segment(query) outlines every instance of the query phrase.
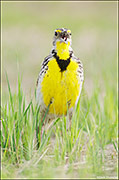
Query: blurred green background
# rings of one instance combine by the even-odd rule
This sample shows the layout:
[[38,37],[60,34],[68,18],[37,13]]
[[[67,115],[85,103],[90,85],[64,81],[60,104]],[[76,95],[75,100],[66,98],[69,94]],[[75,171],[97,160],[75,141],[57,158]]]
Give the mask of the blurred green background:
[[72,47],[76,56],[82,60],[84,67],[84,71],[85,79],[84,88],[90,97],[91,94],[96,81],[102,89],[103,94],[104,92],[104,87],[108,78],[111,89],[112,88],[116,88],[117,82],[117,2],[2,2],[2,94],[3,102],[7,101],[8,97],[7,83],[6,82],[5,71],[7,71],[13,93],[17,87],[17,75],[19,70],[22,77],[22,86],[25,93],[27,97],[32,96],[35,88],[37,77],[39,73],[42,60],[43,62],[44,57],[48,55],[52,47],[52,40],[54,33],[54,29],[64,27],[71,29],[72,33]]

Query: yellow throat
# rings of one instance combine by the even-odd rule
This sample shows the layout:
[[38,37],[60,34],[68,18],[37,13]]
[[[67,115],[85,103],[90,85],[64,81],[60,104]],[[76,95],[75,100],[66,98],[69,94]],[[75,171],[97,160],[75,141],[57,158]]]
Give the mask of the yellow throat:
[[61,42],[59,41],[57,42],[56,43],[56,47],[57,57],[58,55],[60,59],[67,60],[69,57],[70,56],[69,51],[70,42],[69,42],[66,44],[65,42]]

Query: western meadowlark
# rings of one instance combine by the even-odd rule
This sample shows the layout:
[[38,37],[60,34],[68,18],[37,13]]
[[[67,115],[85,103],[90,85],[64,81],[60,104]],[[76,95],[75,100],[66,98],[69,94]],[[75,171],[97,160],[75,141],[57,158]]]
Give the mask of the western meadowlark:
[[63,28],[59,29],[59,28],[55,30],[54,34],[53,43],[53,47],[49,56],[46,57],[43,62],[41,68],[37,81],[37,93],[36,91],[38,105],[40,105],[40,110],[43,116],[49,106],[49,109],[46,118],[48,121],[57,117],[61,117],[63,115],[65,116],[68,111],[71,115],[72,114],[73,108],[76,106],[79,99],[82,87],[83,79],[84,79],[83,72],[83,66],[79,58],[75,57],[73,53],[73,51],[71,47],[71,32],[69,29]]

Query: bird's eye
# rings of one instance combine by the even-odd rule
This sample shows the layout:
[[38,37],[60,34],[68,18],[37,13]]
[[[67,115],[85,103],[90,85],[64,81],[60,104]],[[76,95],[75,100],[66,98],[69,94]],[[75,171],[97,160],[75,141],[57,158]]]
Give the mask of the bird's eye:
[[59,33],[55,32],[55,36],[59,35],[57,34]]
[[70,34],[71,36],[71,33]]

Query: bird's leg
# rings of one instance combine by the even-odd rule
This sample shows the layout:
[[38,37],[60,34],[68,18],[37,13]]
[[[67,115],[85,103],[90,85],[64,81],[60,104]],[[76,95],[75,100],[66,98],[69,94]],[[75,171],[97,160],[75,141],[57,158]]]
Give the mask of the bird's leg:
[[71,130],[72,120],[72,111],[69,111],[67,115],[67,126],[66,127],[67,131],[70,130]]
[[43,134],[45,127],[45,119],[44,121],[45,112],[43,112],[41,118],[41,125],[40,138],[40,143],[42,140]]
[[[47,124],[47,114],[49,110],[49,107],[52,102],[50,99],[50,102],[47,108],[42,111],[41,114],[40,125],[38,127],[37,132],[37,136],[36,134],[38,146],[39,147],[43,137],[43,133],[45,133],[45,124]],[[40,133],[40,138],[37,137],[39,137],[39,133]],[[41,132],[39,132],[39,131],[40,131]]]
[[42,138],[44,129],[44,124],[43,120],[44,116],[44,113],[41,114],[40,123],[37,124],[36,129],[36,133],[37,145],[37,149],[38,149],[41,143]]
[[42,141],[43,134],[45,127],[44,122],[41,128],[41,130],[40,134],[41,132],[40,137],[40,141]]

